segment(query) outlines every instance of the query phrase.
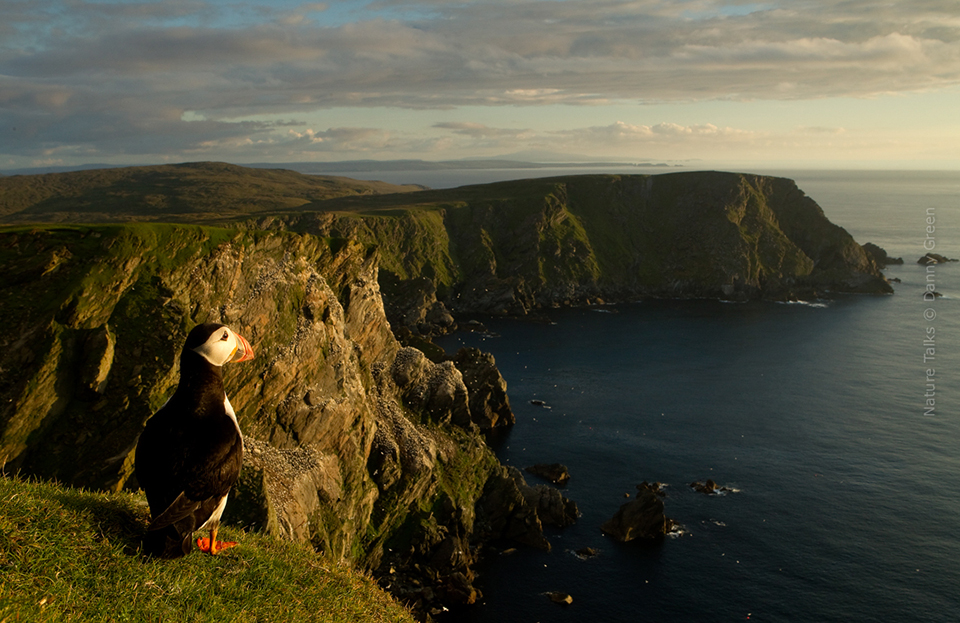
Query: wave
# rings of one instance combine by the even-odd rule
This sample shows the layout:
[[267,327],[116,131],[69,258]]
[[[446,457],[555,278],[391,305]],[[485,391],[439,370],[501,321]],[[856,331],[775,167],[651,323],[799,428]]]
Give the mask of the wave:
[[829,306],[829,301],[821,299],[818,299],[814,301],[797,300],[787,301],[776,301],[777,303],[787,305],[798,305],[811,307],[816,308],[825,308]]

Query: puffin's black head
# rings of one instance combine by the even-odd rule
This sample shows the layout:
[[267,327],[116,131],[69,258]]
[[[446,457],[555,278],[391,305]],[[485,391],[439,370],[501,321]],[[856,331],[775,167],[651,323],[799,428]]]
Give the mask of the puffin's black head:
[[254,357],[253,349],[247,340],[224,325],[217,323],[204,323],[193,328],[189,334],[183,349],[183,353],[194,352],[200,355],[213,365],[220,366],[228,362],[237,362],[249,360]]

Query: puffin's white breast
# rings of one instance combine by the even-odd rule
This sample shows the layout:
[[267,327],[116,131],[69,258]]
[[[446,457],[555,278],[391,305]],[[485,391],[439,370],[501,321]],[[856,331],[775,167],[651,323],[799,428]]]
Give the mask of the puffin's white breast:
[[224,394],[224,407],[227,414],[231,419],[235,425],[237,432],[241,439],[241,443],[243,442],[243,438],[238,422],[235,412],[230,402],[228,397]]

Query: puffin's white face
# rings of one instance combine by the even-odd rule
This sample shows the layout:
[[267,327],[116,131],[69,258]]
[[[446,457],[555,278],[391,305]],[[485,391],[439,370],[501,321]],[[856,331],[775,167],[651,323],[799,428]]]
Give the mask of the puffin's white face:
[[227,327],[221,326],[212,332],[205,342],[192,350],[202,356],[213,365],[220,366],[228,362],[238,362],[252,359],[254,355],[252,348],[247,340]]

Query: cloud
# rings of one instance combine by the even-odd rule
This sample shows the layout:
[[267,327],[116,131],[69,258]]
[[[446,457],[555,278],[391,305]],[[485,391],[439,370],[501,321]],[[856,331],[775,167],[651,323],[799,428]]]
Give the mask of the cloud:
[[[960,21],[954,2],[931,0],[770,0],[747,3],[733,0],[588,0],[574,2],[498,0],[461,2],[382,1],[341,14],[336,4],[288,2],[269,6],[195,0],[159,2],[10,1],[0,4],[0,126],[17,130],[0,129],[0,149],[11,154],[32,153],[56,147],[102,152],[143,153],[146,148],[168,152],[245,139],[254,146],[286,141],[268,124],[244,121],[254,115],[291,117],[332,107],[443,109],[467,106],[603,105],[612,102],[662,103],[713,100],[794,100],[928,91],[960,85]],[[435,126],[461,137],[490,141],[507,136],[526,141],[523,130]],[[650,135],[724,135],[722,129],[687,127],[684,134],[673,128],[653,126]],[[367,146],[398,139],[366,137]],[[318,145],[338,142],[320,131]]]
[[353,128],[342,127],[319,131],[307,129],[301,131],[289,130],[287,134],[297,142],[308,144],[315,147],[319,146],[323,150],[337,150],[359,152],[387,147],[391,139],[390,133],[381,129],[371,128]]
[[476,139],[495,139],[499,140],[510,139],[517,139],[521,140],[534,136],[534,131],[527,129],[517,129],[495,128],[490,127],[483,124],[471,122],[445,122],[433,124],[433,128],[449,130],[456,134]]
[[636,125],[619,121],[609,125],[570,129],[554,132],[553,136],[560,136],[586,143],[616,142],[621,143],[660,143],[666,141],[674,142],[678,139],[693,139],[697,140],[743,138],[755,136],[756,133],[728,127],[721,128],[713,124],[705,124],[683,125],[670,122],[664,122],[653,125]]

